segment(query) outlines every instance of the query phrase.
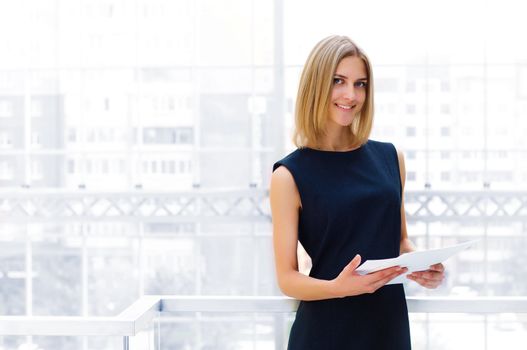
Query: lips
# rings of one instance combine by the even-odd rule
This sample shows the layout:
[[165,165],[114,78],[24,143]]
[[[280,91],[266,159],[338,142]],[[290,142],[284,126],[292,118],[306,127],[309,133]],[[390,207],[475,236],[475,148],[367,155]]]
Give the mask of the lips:
[[340,109],[345,110],[349,110],[353,109],[356,105],[347,105],[339,104],[335,103],[335,107],[336,106]]

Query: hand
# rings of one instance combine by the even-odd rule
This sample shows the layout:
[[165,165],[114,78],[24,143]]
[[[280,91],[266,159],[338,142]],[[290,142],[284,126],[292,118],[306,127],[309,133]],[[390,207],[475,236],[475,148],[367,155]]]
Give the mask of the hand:
[[438,287],[442,282],[444,278],[444,268],[443,264],[439,263],[438,264],[432,265],[429,270],[413,272],[407,275],[407,279],[408,278],[429,289],[434,289]]
[[333,283],[336,296],[341,297],[351,296],[374,292],[394,278],[406,272],[408,268],[403,268],[396,266],[365,275],[361,275],[354,271],[360,265],[361,259],[360,255],[357,254],[353,259],[341,272],[338,277],[331,281]]

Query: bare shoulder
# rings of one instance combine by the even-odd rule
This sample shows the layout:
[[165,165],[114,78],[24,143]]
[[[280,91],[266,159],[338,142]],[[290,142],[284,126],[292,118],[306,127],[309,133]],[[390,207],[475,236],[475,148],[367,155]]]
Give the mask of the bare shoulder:
[[272,202],[277,200],[281,202],[287,202],[287,204],[296,206],[298,208],[301,206],[299,192],[293,176],[291,172],[284,166],[279,166],[272,174],[271,178],[270,187],[270,194]]
[[281,165],[273,171],[272,176],[272,180],[277,181],[281,181],[292,182],[294,185],[294,177],[286,166]]
[[404,153],[398,148],[394,146],[396,150],[397,154],[397,155],[399,162],[400,163],[404,162]]
[[403,188],[405,183],[406,177],[406,170],[405,165],[404,154],[401,150],[394,146],[396,150],[398,159],[400,175],[403,186]]

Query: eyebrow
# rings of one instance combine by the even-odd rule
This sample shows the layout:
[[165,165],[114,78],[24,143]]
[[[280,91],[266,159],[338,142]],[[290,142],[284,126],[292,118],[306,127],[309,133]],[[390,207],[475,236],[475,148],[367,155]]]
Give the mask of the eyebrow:
[[[333,76],[340,78],[348,79],[349,78],[343,75],[337,74],[336,74]],[[366,81],[369,79],[365,78],[360,78],[355,81],[362,81],[362,80]]]

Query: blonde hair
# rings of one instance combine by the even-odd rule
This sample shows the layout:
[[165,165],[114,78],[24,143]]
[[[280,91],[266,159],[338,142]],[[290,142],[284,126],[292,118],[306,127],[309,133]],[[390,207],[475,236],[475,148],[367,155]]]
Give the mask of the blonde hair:
[[324,132],[330,103],[330,97],[333,84],[333,79],[338,65],[343,58],[353,56],[361,58],[365,64],[368,80],[366,98],[359,116],[355,118],[350,126],[351,132],[354,137],[353,144],[359,146],[367,141],[371,132],[373,121],[373,78],[371,64],[365,53],[346,36],[330,36],[320,41],[312,50],[305,64],[300,80],[295,109],[295,128],[292,142],[298,147],[304,147],[308,144],[317,144],[320,137]]

